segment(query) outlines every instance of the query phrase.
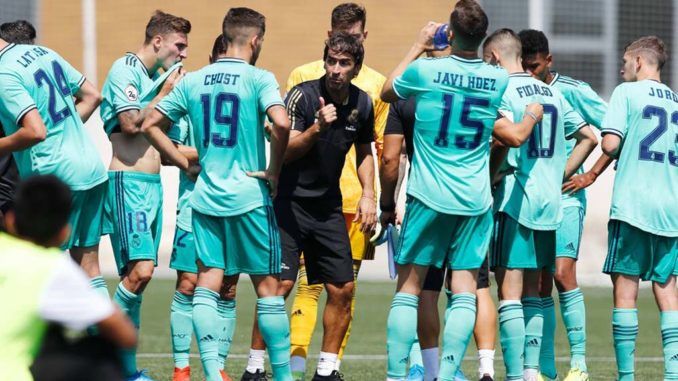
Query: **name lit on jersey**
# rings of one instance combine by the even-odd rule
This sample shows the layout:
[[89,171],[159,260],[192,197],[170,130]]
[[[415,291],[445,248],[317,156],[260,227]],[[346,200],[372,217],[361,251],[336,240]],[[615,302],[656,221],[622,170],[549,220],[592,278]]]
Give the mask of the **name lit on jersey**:
[[205,76],[204,81],[204,85],[206,86],[218,84],[232,85],[236,85],[236,83],[240,76],[240,74],[216,73],[214,74],[209,74]]
[[672,100],[677,103],[678,103],[678,95],[672,91],[667,89],[655,88],[651,87],[648,95],[662,99]]
[[466,87],[472,89],[478,89],[492,91],[496,91],[496,79],[480,77],[470,76],[466,77],[466,84],[464,84],[464,76],[465,75],[445,72],[437,72],[437,77],[432,82],[449,86]]
[[32,50],[26,51],[16,62],[20,64],[25,68],[27,67],[39,57],[48,54],[48,51],[41,47],[32,47]]
[[542,86],[535,84],[533,85],[528,85],[515,88],[517,89],[518,95],[522,98],[526,96],[539,95],[552,97],[553,95],[552,91],[546,86]]

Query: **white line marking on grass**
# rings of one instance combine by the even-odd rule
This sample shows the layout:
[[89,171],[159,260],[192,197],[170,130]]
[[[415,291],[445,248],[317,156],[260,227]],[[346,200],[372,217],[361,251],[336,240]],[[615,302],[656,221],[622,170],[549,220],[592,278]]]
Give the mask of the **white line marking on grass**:
[[[385,360],[387,359],[386,355],[347,355],[343,355],[343,359],[354,361],[366,361]],[[168,353],[138,353],[136,357],[143,358],[172,358],[172,354]],[[664,357],[636,357],[635,361],[643,363],[661,363],[664,361]],[[586,357],[587,362],[611,363],[616,362],[615,357]],[[248,359],[248,354],[229,354],[228,358],[239,359]],[[556,362],[569,362],[571,358],[567,357],[556,357]],[[463,361],[477,361],[477,359],[465,357]],[[190,357],[199,358],[199,354],[191,354]],[[319,355],[311,355],[308,357],[317,359]],[[502,360],[502,356],[498,356],[494,359],[498,361]]]

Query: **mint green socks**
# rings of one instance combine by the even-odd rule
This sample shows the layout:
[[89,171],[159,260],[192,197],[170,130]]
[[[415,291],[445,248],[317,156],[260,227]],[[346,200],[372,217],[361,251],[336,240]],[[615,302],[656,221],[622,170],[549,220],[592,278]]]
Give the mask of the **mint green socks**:
[[554,301],[553,297],[546,297],[541,299],[542,303],[543,317],[543,330],[542,343],[540,353],[539,364],[540,372],[549,378],[554,379],[557,377],[557,371],[555,361],[554,345],[555,347],[554,339],[556,327],[556,319]]
[[[122,283],[119,283],[113,298],[114,302],[119,305],[120,309],[129,317],[138,331],[140,326],[140,308],[143,296],[132,293],[125,288]],[[137,372],[136,355],[136,348],[121,351],[121,357],[123,365],[123,370],[127,378]]]
[[409,360],[409,364],[410,368],[416,366],[421,366],[423,369],[423,361],[421,349],[418,338],[417,338],[413,344],[411,349],[410,351]]
[[660,313],[660,325],[662,336],[665,372],[664,373],[664,381],[672,380],[670,381],[678,380],[678,311],[666,311]]
[[96,291],[98,293],[99,293],[107,298],[107,299],[110,298],[108,291],[107,285],[103,277],[101,276],[96,276],[98,277],[91,278],[90,281],[90,287]]
[[290,326],[288,317],[285,308],[285,302],[283,296],[275,296],[273,297],[265,297],[257,299],[257,317],[260,330],[267,347],[273,373],[273,378],[277,381],[292,381],[289,360],[290,362]]
[[566,330],[570,348],[571,359],[570,364],[570,368],[587,372],[586,357],[586,312],[583,294],[579,288],[559,294],[561,314]]
[[539,362],[542,338],[543,326],[544,321],[541,300],[539,297],[527,297],[522,299],[523,310],[525,323],[525,339],[524,362],[524,369],[539,369]]
[[461,365],[468,343],[472,335],[475,323],[476,313],[476,298],[475,294],[469,293],[459,293],[452,296],[449,310],[448,317],[453,317],[446,320],[443,332],[443,349],[439,375],[437,380],[444,381],[454,381],[456,372]]
[[635,344],[638,331],[638,318],[637,309],[630,309],[614,308],[612,316],[613,336],[615,353],[619,378],[618,381],[634,381],[634,364]]
[[192,318],[193,308],[193,296],[183,294],[178,291],[175,291],[170,311],[170,322],[171,340],[174,363],[175,368],[184,368],[189,366],[190,347],[193,331],[193,322]]
[[523,357],[525,345],[525,322],[522,303],[518,300],[504,300],[500,302],[498,310],[499,314],[499,325],[500,341],[502,348],[506,373],[506,380],[523,380]]
[[388,360],[387,377],[394,379],[402,379],[406,377],[408,360],[411,348],[417,337],[417,309],[419,300],[418,296],[405,293],[396,293],[393,299],[387,321],[387,354]]
[[236,324],[236,304],[235,300],[228,300],[220,299],[217,303],[217,308],[220,321],[222,326],[219,338],[219,347],[218,352],[219,356],[220,368],[224,370],[225,362],[229,353]]
[[207,381],[222,381],[220,373],[221,368],[218,353],[218,342],[221,332],[221,325],[219,318],[217,307],[219,297],[218,293],[207,288],[201,287],[196,287],[193,298],[193,325],[197,341],[204,372]]

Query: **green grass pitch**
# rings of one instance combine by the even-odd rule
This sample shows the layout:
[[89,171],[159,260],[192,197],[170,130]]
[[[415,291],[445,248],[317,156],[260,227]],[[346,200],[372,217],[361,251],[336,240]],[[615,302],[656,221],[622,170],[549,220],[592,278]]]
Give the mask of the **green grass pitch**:
[[[386,336],[386,320],[395,285],[388,282],[359,282],[357,290],[357,307],[351,336],[346,353],[348,357],[342,363],[342,372],[347,380],[384,380],[386,372],[385,348]],[[157,380],[171,380],[173,366],[169,332],[169,308],[172,298],[174,284],[173,280],[153,280],[145,292],[142,310],[142,324],[139,351],[139,367],[148,369],[152,377]],[[616,374],[611,333],[611,289],[601,288],[586,288],[584,292],[587,304],[589,369],[592,380],[615,380]],[[638,360],[636,366],[636,380],[660,380],[663,374],[662,351],[658,314],[650,288],[640,290],[639,311],[640,332],[638,336],[636,354]],[[246,363],[255,299],[252,286],[248,279],[242,278],[238,287],[237,324],[231,355],[227,363],[227,372],[238,381]],[[557,366],[562,378],[567,370],[568,347],[563,327],[559,318],[556,341]],[[467,353],[463,368],[470,380],[475,378],[477,366],[475,346],[471,344]],[[194,380],[204,380],[195,344],[191,361]],[[322,330],[319,318],[310,351],[311,356],[318,354]],[[497,380],[503,380],[503,365],[500,359],[501,350],[497,348],[497,358],[495,362]],[[308,364],[307,380],[311,379],[315,366],[315,359],[311,358]],[[108,279],[109,286],[114,286],[115,280]],[[441,308],[444,302],[441,296]]]

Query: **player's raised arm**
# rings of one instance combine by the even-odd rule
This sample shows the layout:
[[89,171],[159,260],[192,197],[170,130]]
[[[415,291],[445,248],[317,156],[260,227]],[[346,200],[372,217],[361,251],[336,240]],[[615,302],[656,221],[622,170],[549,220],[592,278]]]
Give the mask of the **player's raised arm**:
[[524,143],[529,137],[532,132],[533,127],[540,122],[543,116],[543,106],[537,103],[533,103],[528,105],[522,120],[518,123],[514,123],[506,117],[499,118],[494,124],[493,137],[498,140],[503,144],[510,147],[518,147]]
[[25,149],[41,142],[46,139],[46,128],[42,119],[37,109],[33,109],[27,113],[23,117],[19,122],[19,129],[14,133],[0,139],[0,154],[5,154]]
[[[393,70],[384,84],[381,94],[381,98],[384,102],[393,103],[399,99],[399,95],[396,91],[394,88],[394,81],[403,75],[409,64],[418,58],[422,54],[428,50],[433,50],[433,38],[437,29],[441,24],[430,21],[419,33],[418,38],[405,56],[394,70]],[[405,94],[399,94],[402,96]]]
[[404,135],[390,134],[384,135],[384,147],[382,155],[379,175],[381,187],[380,203],[380,207],[382,214],[382,224],[395,223],[395,206],[397,196],[396,192],[399,176],[401,164],[401,155],[404,138]]
[[571,154],[567,160],[564,175],[564,179],[570,178],[581,166],[598,144],[598,141],[595,135],[588,125],[581,128],[571,136],[576,142]]
[[103,102],[103,96],[92,83],[87,80],[86,79],[75,94],[76,102],[75,100],[76,109],[83,123],[85,123],[96,109]]
[[157,94],[145,108],[140,109],[132,109],[122,112],[117,115],[118,120],[122,133],[130,135],[141,133],[141,129],[144,122],[147,117],[161,100],[171,92],[174,87],[185,74],[181,67],[172,73],[166,80],[158,94]]
[[183,155],[166,134],[166,131],[170,128],[172,121],[164,115],[159,110],[152,110],[150,114],[145,119],[141,128],[141,132],[143,133],[150,144],[154,146],[165,159],[170,163],[185,171],[188,171],[190,163],[187,157]]
[[285,157],[285,152],[288,146],[290,135],[290,120],[284,107],[280,105],[276,105],[268,108],[267,114],[272,123],[270,142],[270,159],[268,167],[263,177],[268,181],[271,191],[271,196],[275,197],[277,193],[277,186],[280,173]]

